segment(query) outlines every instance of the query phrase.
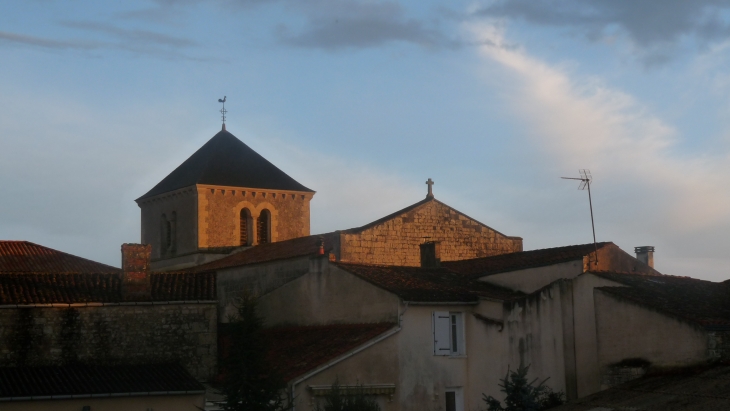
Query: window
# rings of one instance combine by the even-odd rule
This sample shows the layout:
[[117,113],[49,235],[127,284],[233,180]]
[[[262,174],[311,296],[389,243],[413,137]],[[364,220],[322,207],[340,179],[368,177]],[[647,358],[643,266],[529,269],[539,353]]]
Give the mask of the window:
[[463,315],[461,312],[447,312],[433,312],[433,319],[434,355],[453,356],[465,355]]
[[445,399],[445,411],[464,411],[463,402],[463,391],[461,387],[456,387],[454,388],[446,388],[444,397]]
[[172,211],[169,219],[165,214],[161,214],[160,239],[160,254],[164,255],[175,251],[176,247],[176,212]]
[[270,234],[269,232],[271,215],[268,210],[264,209],[261,212],[257,220],[257,240],[258,244],[265,244],[270,242]]
[[251,213],[247,208],[243,208],[240,212],[240,245],[244,246],[249,245],[252,238],[251,231],[252,227],[251,220]]

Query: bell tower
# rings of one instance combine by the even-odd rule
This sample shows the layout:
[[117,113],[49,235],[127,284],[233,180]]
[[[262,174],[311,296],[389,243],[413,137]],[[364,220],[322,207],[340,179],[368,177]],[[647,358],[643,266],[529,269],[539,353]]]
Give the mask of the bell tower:
[[141,231],[142,243],[151,244],[151,268],[155,270],[170,270],[187,268],[221,258],[242,247],[248,247],[310,235],[310,202],[315,192],[299,183],[253,150],[225,129],[224,124],[223,129],[148,192],[136,200],[141,210]]

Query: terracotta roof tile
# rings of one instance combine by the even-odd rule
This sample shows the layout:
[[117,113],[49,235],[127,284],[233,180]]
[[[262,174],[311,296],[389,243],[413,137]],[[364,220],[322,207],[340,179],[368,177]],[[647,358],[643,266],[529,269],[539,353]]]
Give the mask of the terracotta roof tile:
[[676,317],[690,321],[708,328],[715,328],[730,329],[730,284],[713,282],[686,277],[678,277],[666,275],[644,275],[617,273],[598,272],[594,274],[622,284],[629,287],[599,287],[598,289],[635,303],[656,309]]
[[[121,302],[121,274],[99,273],[77,274],[53,273],[37,274],[15,273],[0,275],[0,305],[18,304],[85,303],[95,302],[112,303]],[[151,296],[153,301],[216,300],[215,273],[210,272],[194,273],[179,272],[181,273],[151,273]]]
[[270,349],[269,356],[272,366],[279,371],[287,382],[310,371],[360,346],[395,327],[395,324],[385,323],[378,323],[374,324],[340,324],[316,326],[271,328],[264,331],[270,342]]
[[[441,262],[444,267],[469,277],[480,277],[493,274],[554,264],[579,259],[595,251],[594,244],[577,245],[517,252],[487,257],[455,261]],[[598,249],[614,244],[610,242],[597,243]]]
[[335,243],[339,238],[339,234],[334,232],[319,235],[315,235],[255,246],[200,266],[192,268],[190,270],[201,271],[216,270],[233,267],[304,256],[317,254],[319,247],[320,238],[324,239],[325,252],[329,252],[333,248]]
[[379,287],[394,293],[406,301],[423,302],[476,302],[481,297],[503,300],[520,297],[525,294],[483,282],[467,278],[446,268],[426,269],[418,267],[361,265],[344,263],[333,263],[337,266]]
[[92,365],[79,365],[36,367],[12,367],[0,368],[0,398],[7,400],[13,397],[31,397],[75,395],[79,396],[112,394],[191,391],[202,392],[206,389],[180,366],[173,364],[154,364],[152,365],[102,366]]
[[46,272],[63,273],[119,273],[120,269],[79,257],[26,241],[9,241],[1,240],[0,245],[0,274],[11,272],[16,273]]

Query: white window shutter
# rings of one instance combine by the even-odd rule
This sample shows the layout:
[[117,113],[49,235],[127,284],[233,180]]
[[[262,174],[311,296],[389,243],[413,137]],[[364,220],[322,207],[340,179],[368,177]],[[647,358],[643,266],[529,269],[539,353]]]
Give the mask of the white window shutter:
[[449,312],[437,312],[439,311],[433,313],[433,325],[434,347],[434,355],[451,355],[450,338],[450,319]]

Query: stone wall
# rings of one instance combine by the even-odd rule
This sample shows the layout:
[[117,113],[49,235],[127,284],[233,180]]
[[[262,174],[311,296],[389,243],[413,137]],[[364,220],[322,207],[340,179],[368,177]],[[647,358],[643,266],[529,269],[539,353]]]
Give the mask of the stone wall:
[[436,200],[432,200],[394,217],[363,229],[355,229],[342,232],[340,256],[340,260],[344,262],[375,264],[416,266],[420,265],[420,255],[419,246],[425,240],[440,242],[441,261],[449,261],[489,256],[513,252],[522,251],[522,239],[518,237],[508,237]]
[[[310,201],[314,193],[274,191],[269,190],[214,186],[198,185],[199,235],[199,248],[208,248],[240,246],[240,210],[245,207],[251,212],[254,225],[256,218],[264,208],[271,212],[271,242],[280,241],[310,235]],[[254,229],[253,238],[257,238]]]
[[75,362],[105,364],[131,364],[142,363],[179,362],[196,378],[206,381],[215,375],[217,355],[217,326],[216,303],[206,304],[130,305],[83,306],[67,308],[43,307],[0,309],[0,366],[18,366],[61,365]]
[[[189,187],[143,200],[139,203],[141,210],[141,243],[152,245],[152,259],[155,260],[183,255],[197,251],[197,196],[194,187]],[[163,242],[162,215],[170,220],[174,212],[175,214],[173,245],[170,250],[163,250]]]

